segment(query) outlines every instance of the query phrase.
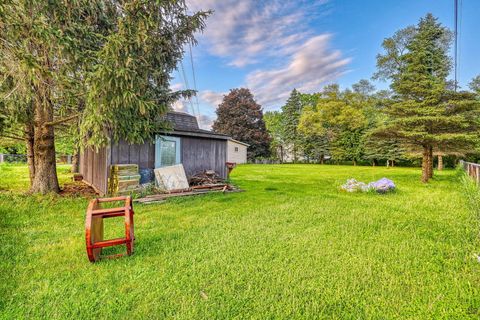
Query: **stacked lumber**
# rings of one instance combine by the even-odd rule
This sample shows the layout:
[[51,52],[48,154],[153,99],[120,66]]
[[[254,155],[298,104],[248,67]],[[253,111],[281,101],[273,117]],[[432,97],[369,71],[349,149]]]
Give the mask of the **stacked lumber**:
[[128,193],[135,190],[139,188],[140,176],[138,172],[138,165],[134,164],[119,164],[110,166],[109,191],[110,194],[123,194]]

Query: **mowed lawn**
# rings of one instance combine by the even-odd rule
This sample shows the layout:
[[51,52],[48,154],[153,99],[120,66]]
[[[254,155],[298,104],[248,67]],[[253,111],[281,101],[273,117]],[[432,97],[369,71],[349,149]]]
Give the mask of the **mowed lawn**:
[[[419,182],[420,171],[416,168],[382,168],[323,165],[244,165],[235,169],[231,179],[246,192],[225,195],[219,194],[177,199],[165,203],[136,206],[136,250],[134,256],[92,264],[88,262],[85,251],[84,219],[87,200],[22,195],[21,190],[27,188],[28,178],[25,166],[0,166],[0,251],[0,314],[3,319],[166,319],[400,319],[478,319],[480,315],[480,265],[476,255],[480,252],[478,217],[468,206],[457,172],[450,170],[439,173],[431,183],[424,185]],[[387,176],[396,182],[399,191],[390,195],[349,194],[339,191],[339,186],[351,177],[367,182]],[[60,167],[62,181],[68,179],[68,167]],[[108,226],[117,228],[121,236],[121,224]]]

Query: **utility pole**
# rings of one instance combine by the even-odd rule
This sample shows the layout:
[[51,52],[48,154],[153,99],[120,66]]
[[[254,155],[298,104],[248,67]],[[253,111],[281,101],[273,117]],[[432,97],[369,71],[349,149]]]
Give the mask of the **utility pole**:
[[458,83],[457,76],[458,56],[458,0],[454,0],[454,47],[455,45],[454,52],[454,87],[455,93],[457,90]]

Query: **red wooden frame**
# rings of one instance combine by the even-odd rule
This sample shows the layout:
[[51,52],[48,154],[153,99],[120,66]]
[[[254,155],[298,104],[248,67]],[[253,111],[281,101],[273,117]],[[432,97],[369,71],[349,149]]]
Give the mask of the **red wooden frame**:
[[[126,255],[131,255],[134,249],[134,222],[133,217],[134,213],[132,200],[130,196],[120,196],[122,197],[106,198],[98,198],[91,200],[87,209],[85,226],[86,248],[88,258],[91,262],[95,262],[101,259],[102,248],[112,246],[121,245],[125,244],[126,247]],[[121,238],[106,240],[103,239],[103,219],[108,218],[119,217],[123,216],[125,220],[125,237]],[[108,208],[101,208],[101,203],[114,202],[118,202],[119,201],[124,201],[124,207]],[[125,254],[118,254],[116,255],[108,256],[105,258],[112,258],[125,255]]]

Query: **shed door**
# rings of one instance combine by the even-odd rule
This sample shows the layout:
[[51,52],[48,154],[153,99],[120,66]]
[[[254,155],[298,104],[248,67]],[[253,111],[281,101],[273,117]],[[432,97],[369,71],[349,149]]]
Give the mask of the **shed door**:
[[180,156],[181,152],[181,139],[178,137],[161,136],[157,136],[155,146],[155,168],[174,165],[181,163],[181,158]]

